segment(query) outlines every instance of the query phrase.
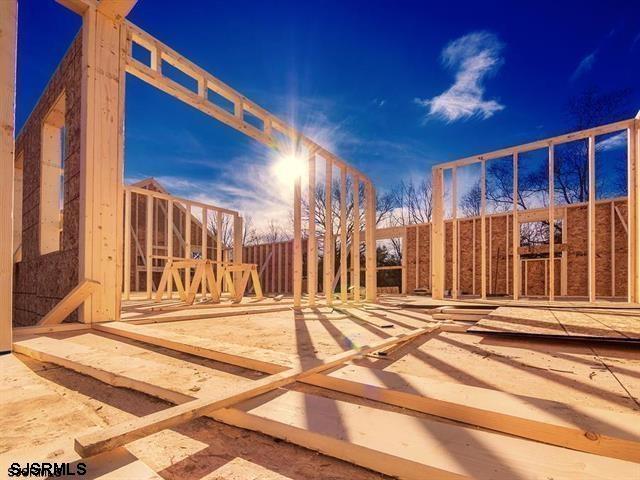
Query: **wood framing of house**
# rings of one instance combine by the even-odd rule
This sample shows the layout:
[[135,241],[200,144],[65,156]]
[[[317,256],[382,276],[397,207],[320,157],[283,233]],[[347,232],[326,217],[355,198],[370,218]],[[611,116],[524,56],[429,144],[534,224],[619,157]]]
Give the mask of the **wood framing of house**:
[[[434,166],[432,172],[433,200],[434,204],[431,243],[432,274],[431,285],[433,298],[440,299],[445,298],[445,284],[447,277],[446,261],[447,255],[452,254],[452,287],[453,297],[457,297],[457,288],[460,271],[460,252],[457,246],[457,233],[461,221],[456,213],[457,195],[452,195],[451,220],[445,218],[445,192],[444,177],[445,171],[452,171],[452,192],[457,190],[455,171],[462,167],[476,164],[480,166],[481,205],[479,218],[480,228],[480,297],[486,300],[488,292],[487,284],[488,280],[487,244],[493,238],[487,232],[487,222],[495,215],[488,215],[486,209],[486,166],[489,161],[511,157],[513,164],[513,208],[507,222],[512,224],[512,282],[512,299],[516,301],[520,297],[522,281],[520,227],[523,222],[544,221],[549,223],[548,258],[555,258],[556,247],[554,230],[559,208],[554,199],[555,187],[554,148],[565,143],[581,140],[587,142],[588,199],[586,203],[587,215],[587,246],[586,250],[587,262],[587,299],[593,303],[597,302],[596,217],[597,204],[601,202],[596,199],[596,141],[599,136],[615,133],[623,133],[626,139],[627,151],[627,215],[624,219],[613,201],[610,215],[613,226],[617,215],[625,229],[627,238],[627,302],[640,303],[640,263],[638,259],[640,252],[640,230],[638,201],[640,186],[638,170],[638,141],[639,119],[635,118],[568,134],[558,136]],[[539,149],[548,149],[548,206],[545,211],[523,211],[518,204],[518,171],[519,155]],[[549,280],[545,287],[545,291],[552,300],[557,292],[555,262],[548,262],[545,278]],[[451,224],[453,231],[453,241],[450,248],[446,247],[446,223]],[[566,253],[562,252],[563,258],[561,280],[566,277]],[[612,226],[611,237],[615,237]]]

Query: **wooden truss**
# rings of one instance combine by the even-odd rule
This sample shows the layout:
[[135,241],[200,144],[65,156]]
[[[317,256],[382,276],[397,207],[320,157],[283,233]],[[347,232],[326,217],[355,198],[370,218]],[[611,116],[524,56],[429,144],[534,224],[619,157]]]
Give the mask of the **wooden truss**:
[[[554,199],[554,147],[560,144],[583,139],[588,141],[588,172],[589,194],[587,206],[588,210],[588,296],[590,302],[596,302],[596,222],[595,208],[596,202],[595,162],[596,136],[625,131],[627,140],[628,216],[623,224],[628,234],[628,302],[640,303],[640,206],[640,116],[636,118],[504,149],[437,165],[432,168],[433,210],[431,253],[432,265],[432,296],[436,299],[443,299],[445,291],[445,225],[444,202],[444,170],[451,170],[452,226],[452,298],[458,298],[459,254],[457,244],[457,229],[459,221],[457,213],[457,168],[478,163],[481,168],[480,184],[481,188],[480,229],[481,281],[480,292],[483,299],[487,297],[487,235],[486,220],[491,217],[486,212],[486,161],[511,156],[513,163],[513,243],[512,247],[513,263],[513,299],[518,301],[521,283],[520,260],[520,222],[532,221],[530,212],[520,211],[517,203],[518,193],[518,154],[543,148],[547,148],[549,177],[548,193],[549,205],[542,219],[550,223],[549,258],[555,258],[554,232],[557,209]],[[550,300],[554,299],[555,284],[554,262],[548,262],[548,287]]]
[[[262,299],[263,295],[256,264],[220,262],[203,259],[185,259],[179,260],[167,259],[155,297],[156,302],[160,302],[165,294],[168,294],[168,284],[170,279],[174,280],[180,299],[191,306],[194,301],[199,290],[202,289],[202,298],[205,299],[208,291],[211,295],[212,302],[219,302],[223,291],[223,281],[227,284],[234,302],[240,302],[246,290],[249,280],[251,279],[257,299]],[[195,269],[194,277],[183,286],[181,270],[185,271]],[[237,282],[232,278],[235,274]]]

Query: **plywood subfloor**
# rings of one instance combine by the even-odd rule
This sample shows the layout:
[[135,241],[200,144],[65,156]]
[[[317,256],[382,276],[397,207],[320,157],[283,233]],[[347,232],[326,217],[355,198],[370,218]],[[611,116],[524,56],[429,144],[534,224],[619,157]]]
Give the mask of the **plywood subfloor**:
[[606,310],[598,311],[594,310],[584,311],[579,309],[503,307],[498,308],[471,328],[469,332],[505,334],[538,335],[556,337],[565,337],[589,339],[605,339],[621,341],[640,341],[640,310]]

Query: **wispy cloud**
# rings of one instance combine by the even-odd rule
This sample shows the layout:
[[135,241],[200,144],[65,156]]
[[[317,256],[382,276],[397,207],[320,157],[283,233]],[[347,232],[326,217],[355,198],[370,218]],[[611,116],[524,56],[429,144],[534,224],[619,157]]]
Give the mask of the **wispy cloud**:
[[597,50],[595,50],[584,57],[580,62],[572,74],[570,78],[571,82],[575,81],[590,70],[591,70],[595,62],[596,58]]
[[443,50],[441,55],[444,66],[456,71],[454,84],[443,93],[430,99],[415,99],[415,102],[427,108],[427,115],[443,119],[449,122],[477,116],[486,119],[506,107],[495,100],[488,100],[484,98],[485,90],[484,81],[498,70],[504,61],[502,55],[503,45],[495,34],[487,31],[478,31],[470,33],[450,42]]

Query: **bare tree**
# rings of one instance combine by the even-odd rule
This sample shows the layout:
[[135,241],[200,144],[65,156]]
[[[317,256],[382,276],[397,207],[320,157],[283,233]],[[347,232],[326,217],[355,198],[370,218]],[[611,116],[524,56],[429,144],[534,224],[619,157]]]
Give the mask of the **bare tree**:
[[396,225],[403,225],[419,223],[427,223],[431,221],[433,205],[431,178],[426,178],[416,184],[412,178],[407,181],[402,180],[396,187],[391,190],[396,205],[393,214],[393,223]]
[[482,199],[481,183],[479,179],[462,197],[460,201],[460,208],[463,215],[468,217],[479,216],[481,212],[481,197]]

